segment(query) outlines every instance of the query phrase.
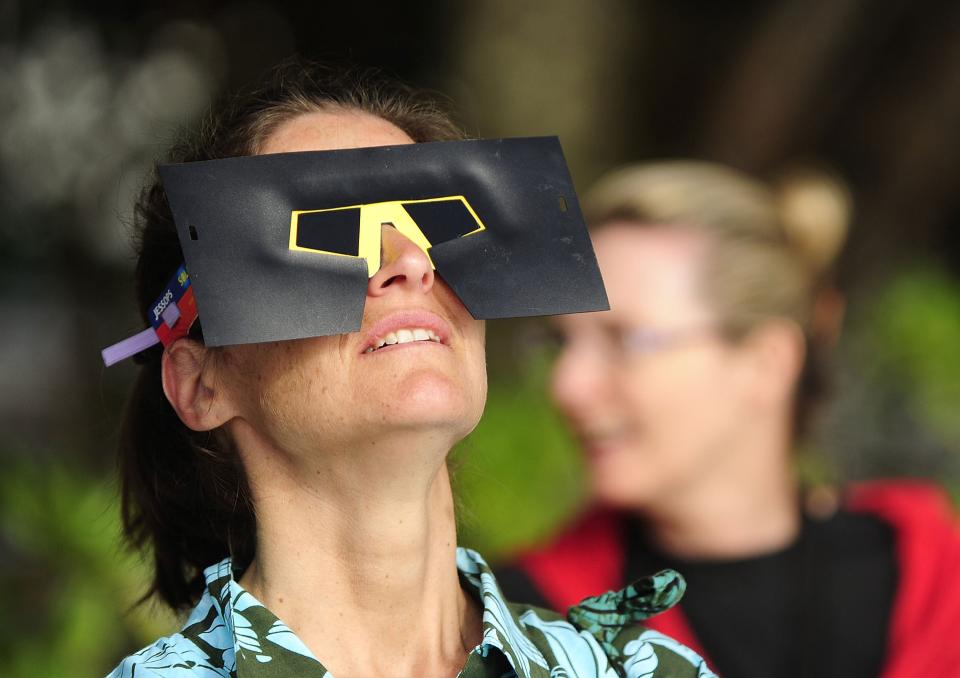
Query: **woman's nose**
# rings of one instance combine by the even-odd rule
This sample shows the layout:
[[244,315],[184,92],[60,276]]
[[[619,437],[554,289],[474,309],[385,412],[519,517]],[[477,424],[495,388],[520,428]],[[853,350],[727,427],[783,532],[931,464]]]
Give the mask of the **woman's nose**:
[[381,296],[391,287],[404,287],[412,291],[428,294],[434,285],[435,276],[430,259],[423,250],[392,226],[384,223],[381,227],[381,267],[368,282],[368,296]]

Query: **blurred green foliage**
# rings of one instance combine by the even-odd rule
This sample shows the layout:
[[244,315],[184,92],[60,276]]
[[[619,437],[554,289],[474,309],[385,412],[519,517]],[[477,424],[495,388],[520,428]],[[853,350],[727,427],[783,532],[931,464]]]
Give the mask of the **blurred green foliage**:
[[545,390],[550,360],[544,351],[533,353],[513,377],[491,380],[485,414],[475,431],[455,449],[451,464],[455,493],[458,498],[460,544],[476,549],[491,561],[543,537],[577,509],[584,499],[582,463],[564,422],[549,403]]
[[133,607],[149,580],[146,565],[121,547],[118,505],[114,484],[72,467],[29,462],[26,458],[6,468],[0,482],[0,542],[8,552],[0,572],[3,593],[0,606],[0,659],[5,677],[103,676],[125,652],[170,631],[176,623],[171,614],[151,604]]
[[897,277],[875,297],[869,309],[867,324],[871,331],[865,334],[860,354],[873,357],[868,363],[875,379],[899,379],[917,414],[943,443],[960,452],[960,351],[960,284],[940,267],[930,263],[913,265]]

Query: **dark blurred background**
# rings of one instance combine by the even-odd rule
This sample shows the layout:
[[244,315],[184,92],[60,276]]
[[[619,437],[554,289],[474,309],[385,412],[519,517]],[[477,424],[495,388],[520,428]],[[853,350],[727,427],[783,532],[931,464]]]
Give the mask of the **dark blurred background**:
[[[214,97],[290,54],[373,65],[450,97],[469,133],[483,137],[559,134],[579,189],[616,164],[655,157],[696,157],[725,162],[768,179],[799,163],[827,169],[846,181],[854,199],[852,230],[837,273],[849,307],[837,355],[834,394],[802,463],[811,483],[890,475],[919,475],[960,488],[960,193],[960,4],[946,1],[790,0],[723,2],[708,0],[487,0],[405,3],[109,2],[85,3],[0,0],[0,547],[0,665],[8,676],[101,676],[125,653],[175,628],[176,621],[152,604],[130,609],[144,588],[146,569],[119,542],[113,455],[123,401],[136,369],[131,363],[104,370],[98,350],[140,328],[131,291],[130,205],[146,171],[181,126],[193,122]],[[579,459],[562,424],[542,395],[548,357],[529,338],[529,322],[500,322],[490,326],[491,395],[484,422],[457,452],[454,464],[461,504],[462,541],[494,558],[549,533],[582,502]]]

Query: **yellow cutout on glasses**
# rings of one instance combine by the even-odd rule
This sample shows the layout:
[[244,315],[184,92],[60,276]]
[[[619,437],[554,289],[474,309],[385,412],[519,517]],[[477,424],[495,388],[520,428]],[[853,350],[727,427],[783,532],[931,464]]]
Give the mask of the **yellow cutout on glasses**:
[[[432,267],[436,268],[428,252],[432,246],[458,237],[465,237],[483,231],[485,227],[465,197],[461,195],[419,200],[372,203],[319,210],[297,210],[292,212],[289,245],[290,250],[366,259],[370,278],[380,269],[381,239],[381,226],[388,223],[414,243],[427,255]],[[301,236],[301,219],[302,215],[327,215],[326,224],[313,219],[310,236],[318,243],[326,237],[326,246],[303,246]],[[411,215],[411,211],[418,215],[419,225]],[[465,208],[466,213],[455,208],[458,204]],[[433,241],[427,234],[433,234]],[[327,232],[317,231],[328,228]]]

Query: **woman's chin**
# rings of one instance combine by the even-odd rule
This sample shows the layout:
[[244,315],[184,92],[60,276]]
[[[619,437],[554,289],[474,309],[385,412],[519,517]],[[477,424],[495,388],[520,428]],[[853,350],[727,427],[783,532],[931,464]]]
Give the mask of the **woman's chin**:
[[598,478],[594,476],[591,480],[590,487],[590,493],[596,503],[613,508],[624,509],[630,509],[634,507],[635,502],[635,498],[630,488],[626,487],[621,483],[611,482],[605,479]]
[[381,398],[379,410],[382,414],[382,422],[405,428],[433,428],[446,431],[464,431],[463,436],[475,427],[483,410],[484,398],[482,393],[473,393],[477,388],[468,388],[452,379],[433,373],[422,373],[405,378],[403,384],[392,397]]
[[588,465],[588,480],[590,494],[596,502],[608,506],[625,509],[639,509],[648,505],[656,495],[655,481],[649,472],[636,468],[636,464],[616,463],[620,461],[612,455],[589,458]]

